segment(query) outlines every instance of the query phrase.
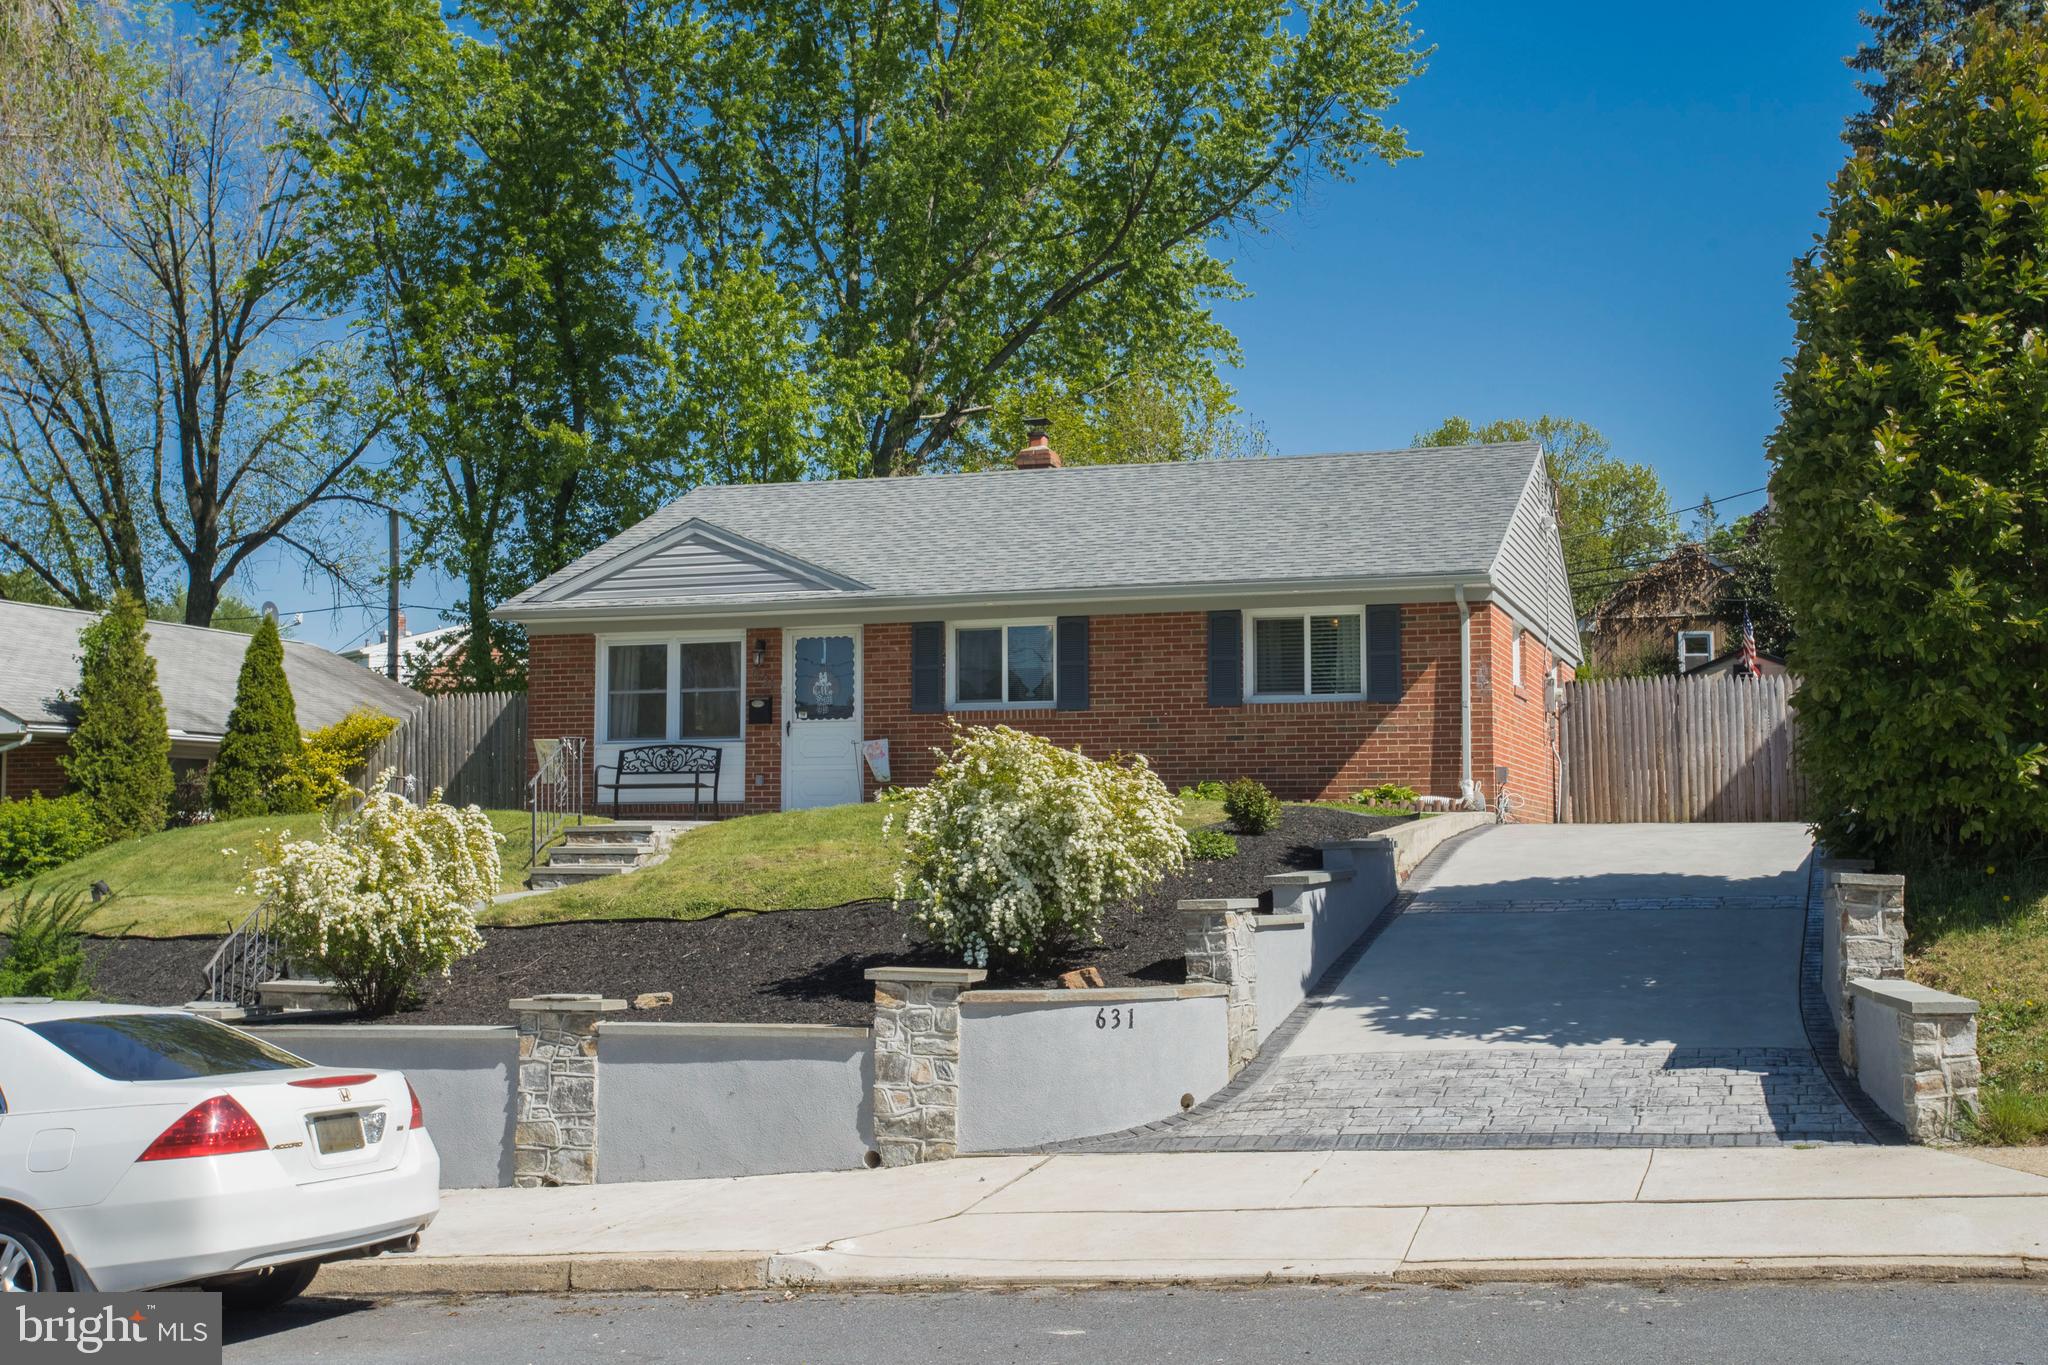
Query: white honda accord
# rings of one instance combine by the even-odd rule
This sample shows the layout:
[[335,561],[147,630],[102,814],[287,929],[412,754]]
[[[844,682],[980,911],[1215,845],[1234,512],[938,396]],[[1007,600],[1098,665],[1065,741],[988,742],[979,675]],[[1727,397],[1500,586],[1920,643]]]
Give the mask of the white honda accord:
[[322,1262],[410,1247],[438,1211],[439,1159],[403,1073],[320,1068],[254,1036],[181,1011],[93,1004],[0,1001],[0,1292],[77,1289],[113,1292],[180,1286],[220,1290],[231,1307],[278,1303],[303,1291]]

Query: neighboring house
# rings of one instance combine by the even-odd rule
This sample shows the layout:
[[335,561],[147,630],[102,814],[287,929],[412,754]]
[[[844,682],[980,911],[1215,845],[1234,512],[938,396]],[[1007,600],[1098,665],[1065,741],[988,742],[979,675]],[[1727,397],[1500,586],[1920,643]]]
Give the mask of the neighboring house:
[[[93,613],[0,600],[0,640],[6,640],[6,665],[0,668],[0,795],[60,794],[67,784],[60,762],[77,719],[74,705],[62,699],[79,689],[79,633],[93,618]],[[248,634],[152,621],[148,625],[147,646],[156,663],[171,736],[173,766],[183,772],[210,761],[225,731],[249,638]],[[312,644],[284,641],[285,668],[303,730],[329,725],[360,706],[403,718],[424,701],[419,694]]]
[[[888,740],[894,783],[927,781],[951,722],[1016,725],[1093,754],[1142,753],[1170,786],[1251,775],[1287,798],[1343,798],[1382,780],[1452,796],[1468,774],[1489,800],[1504,780],[1527,818],[1548,819],[1553,805],[1553,740],[1546,678],[1580,659],[1545,462],[1534,443],[1216,462],[1062,468],[1041,436],[1019,454],[1018,468],[971,474],[699,488],[497,609],[528,631],[531,734],[590,737],[589,763],[612,765],[626,746],[683,741],[722,749],[721,809],[765,811],[863,800],[879,783],[860,758],[861,740]],[[673,813],[679,794],[641,791],[637,814]]]
[[[1740,675],[1746,672],[1738,631],[1732,632],[1737,637],[1733,647],[1711,662],[1689,670],[1686,676],[1700,678]],[[1777,676],[1786,674],[1788,670],[1783,658],[1758,652],[1756,673],[1761,676]]]
[[1718,599],[1732,571],[1695,543],[1685,543],[1668,556],[1626,580],[1597,607],[1587,625],[1589,663],[1603,673],[1688,672],[1709,665],[1740,645],[1739,630],[1732,630],[1716,616]]
[[[446,677],[452,665],[460,663],[467,627],[457,625],[409,633],[402,612],[399,616],[399,678],[418,680],[424,671],[429,678]],[[389,633],[380,629],[370,641],[337,652],[346,659],[388,676]]]

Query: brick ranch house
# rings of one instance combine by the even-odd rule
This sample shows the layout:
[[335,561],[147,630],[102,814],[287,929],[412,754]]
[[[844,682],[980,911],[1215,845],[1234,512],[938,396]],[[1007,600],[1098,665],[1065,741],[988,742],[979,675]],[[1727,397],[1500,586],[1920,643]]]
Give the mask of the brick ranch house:
[[[1468,781],[1489,801],[1504,785],[1522,819],[1550,820],[1554,809],[1554,681],[1569,678],[1580,657],[1550,485],[1539,447],[1529,443],[1215,462],[1063,468],[1042,435],[1007,469],[974,474],[698,488],[498,609],[529,632],[531,734],[588,737],[586,767],[614,766],[625,747],[674,741],[720,748],[719,813],[760,812],[867,800],[881,783],[861,760],[861,741],[887,739],[895,784],[927,781],[951,722],[1014,725],[1093,754],[1142,752],[1170,786],[1250,775],[1288,799],[1345,798],[1384,780],[1452,796]],[[650,789],[624,795],[625,812],[646,817],[703,813],[681,794]]]
[[[79,688],[79,632],[95,618],[90,612],[0,600],[0,641],[5,641],[0,674],[0,797],[59,796],[69,785],[60,762],[77,721],[76,708],[66,699]],[[153,621],[147,627],[147,647],[156,664],[170,733],[173,768],[182,776],[209,764],[225,732],[249,635]],[[359,706],[403,718],[425,700],[416,692],[309,643],[284,641],[285,670],[303,730],[331,725]]]

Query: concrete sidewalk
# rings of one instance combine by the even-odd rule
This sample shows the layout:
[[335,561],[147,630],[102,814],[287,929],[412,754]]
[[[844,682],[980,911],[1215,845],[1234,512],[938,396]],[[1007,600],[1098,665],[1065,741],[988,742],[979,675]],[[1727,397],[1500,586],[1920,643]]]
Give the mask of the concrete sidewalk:
[[912,1168],[557,1189],[450,1191],[418,1254],[336,1264],[321,1271],[314,1293],[729,1289],[771,1286],[878,1287],[1266,1281],[1955,1275],[2048,1277],[2048,1177],[1918,1147],[983,1156]]

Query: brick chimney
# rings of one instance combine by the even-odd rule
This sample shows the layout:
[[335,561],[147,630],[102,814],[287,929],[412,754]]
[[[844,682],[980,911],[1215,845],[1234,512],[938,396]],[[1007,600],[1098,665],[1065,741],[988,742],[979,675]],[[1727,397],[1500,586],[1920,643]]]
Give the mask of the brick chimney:
[[1015,455],[1015,467],[1020,470],[1058,468],[1062,463],[1060,456],[1050,445],[1048,433],[1050,418],[1026,418],[1027,442]]

